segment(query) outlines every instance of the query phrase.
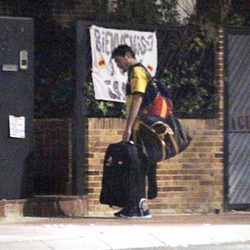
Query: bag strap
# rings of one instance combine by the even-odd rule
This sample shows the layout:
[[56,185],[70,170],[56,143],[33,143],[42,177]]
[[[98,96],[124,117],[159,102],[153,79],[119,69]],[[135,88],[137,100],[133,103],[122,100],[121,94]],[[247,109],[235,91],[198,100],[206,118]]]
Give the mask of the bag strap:
[[131,66],[130,67],[128,71],[128,76],[130,77],[131,72],[134,67],[138,67],[139,66],[143,68],[144,69],[149,80],[148,83],[151,82],[153,82],[154,79],[149,72],[145,66],[141,63],[137,63]]
[[163,80],[160,80],[154,77],[152,77],[148,70],[143,64],[139,63],[133,66],[139,66],[143,67],[146,73],[149,80],[148,83],[152,85],[155,88],[157,88],[158,92],[163,96],[171,101],[172,104],[171,98],[171,96],[170,92],[171,92],[168,86],[161,81]]
[[[152,127],[141,121],[140,124],[146,128],[144,129],[146,129],[152,132],[156,137],[159,141],[161,145],[162,157],[161,161],[165,160],[167,156],[166,147],[167,147],[166,144],[165,140],[166,140],[165,136],[168,135],[168,139],[173,146],[176,153],[177,155],[179,152],[179,147],[176,140],[173,130],[169,127],[172,130],[168,130],[167,133],[163,134],[158,134]],[[141,141],[144,142],[140,135],[139,136]],[[144,144],[143,146],[146,148]]]

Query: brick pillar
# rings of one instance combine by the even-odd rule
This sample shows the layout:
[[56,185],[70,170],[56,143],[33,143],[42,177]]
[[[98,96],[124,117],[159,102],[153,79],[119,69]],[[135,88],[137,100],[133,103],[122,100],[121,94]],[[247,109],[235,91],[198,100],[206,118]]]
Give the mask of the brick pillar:
[[[218,129],[220,132],[222,140],[222,146],[224,143],[224,111],[225,113],[224,106],[224,96],[225,90],[224,86],[225,82],[224,59],[224,28],[220,26],[218,29],[218,39],[216,47],[215,71],[216,75],[215,76],[215,83],[217,87],[218,95]],[[225,194],[224,191],[224,185],[225,185],[224,181],[222,181],[222,186],[221,195],[223,198]],[[222,152],[223,152],[221,155],[222,159],[224,158],[224,154],[225,150],[223,146],[222,148]],[[222,174],[224,175],[224,164],[222,164]],[[223,205],[224,200],[222,200],[222,207],[224,207],[224,203]],[[222,163],[225,161],[223,159]]]
[[218,118],[220,122],[220,129],[224,130],[224,75],[225,77],[224,70],[224,31],[223,27],[219,27],[218,30],[218,40],[216,50],[216,59],[215,63],[216,73],[216,85],[218,90],[219,106],[218,114]]

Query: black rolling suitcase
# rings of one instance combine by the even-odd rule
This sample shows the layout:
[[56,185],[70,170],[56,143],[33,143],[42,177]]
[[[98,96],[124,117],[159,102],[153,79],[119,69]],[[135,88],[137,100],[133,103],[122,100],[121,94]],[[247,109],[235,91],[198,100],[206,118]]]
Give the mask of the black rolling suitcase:
[[135,207],[138,203],[140,199],[143,195],[142,184],[143,180],[141,168],[142,160],[142,151],[139,145],[134,144],[130,143],[121,143],[114,143],[109,145],[106,151],[104,161],[102,182],[102,186],[100,196],[100,203],[105,204],[112,206],[125,207]]

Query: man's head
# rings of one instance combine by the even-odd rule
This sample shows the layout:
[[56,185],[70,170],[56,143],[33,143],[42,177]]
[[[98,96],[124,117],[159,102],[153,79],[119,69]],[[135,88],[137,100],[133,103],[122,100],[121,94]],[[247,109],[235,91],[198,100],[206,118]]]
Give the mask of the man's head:
[[114,59],[118,67],[125,72],[129,69],[129,67],[137,63],[135,56],[135,54],[133,50],[129,46],[125,45],[120,45],[114,49],[112,53],[112,59]]

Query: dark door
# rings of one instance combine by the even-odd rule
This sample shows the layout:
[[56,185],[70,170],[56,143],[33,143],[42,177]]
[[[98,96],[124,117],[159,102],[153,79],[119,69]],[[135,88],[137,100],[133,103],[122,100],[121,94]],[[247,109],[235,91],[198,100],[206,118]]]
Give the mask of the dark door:
[[25,197],[28,194],[29,184],[27,180],[26,164],[31,148],[31,143],[33,116],[33,23],[32,19],[24,18],[12,18],[0,17],[0,145],[0,199],[12,199]]
[[250,29],[227,29],[226,34],[226,48],[225,52],[226,56],[226,68],[227,72],[226,91],[226,117],[225,121],[226,127],[226,186],[227,204],[229,208],[238,209],[250,208]]

